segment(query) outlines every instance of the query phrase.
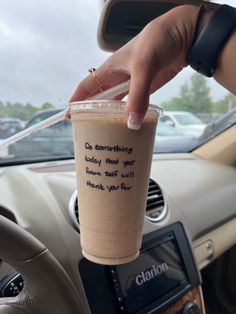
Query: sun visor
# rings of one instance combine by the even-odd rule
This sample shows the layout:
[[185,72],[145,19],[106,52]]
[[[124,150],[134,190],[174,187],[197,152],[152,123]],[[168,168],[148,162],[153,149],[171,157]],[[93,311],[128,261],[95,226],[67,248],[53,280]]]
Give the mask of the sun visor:
[[107,51],[114,51],[118,49],[139,33],[150,21],[163,14],[175,7],[181,5],[186,4],[199,5],[204,3],[209,7],[215,7],[219,5],[217,4],[199,0],[107,0],[104,4],[99,23],[97,37],[100,48]]

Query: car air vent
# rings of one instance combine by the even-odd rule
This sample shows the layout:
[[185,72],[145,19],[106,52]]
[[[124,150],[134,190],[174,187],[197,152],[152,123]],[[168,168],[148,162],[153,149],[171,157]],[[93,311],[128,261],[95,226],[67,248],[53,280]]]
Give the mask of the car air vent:
[[[146,207],[146,219],[147,219],[152,222],[158,222],[162,220],[165,216],[167,212],[167,209],[161,188],[159,186],[154,180],[150,179],[149,182],[148,194],[147,198]],[[75,228],[79,231],[79,213],[78,208],[77,189],[72,195],[70,200],[69,207],[69,211],[72,222]]]
[[146,218],[150,221],[154,222],[158,222],[162,220],[165,216],[167,212],[167,208],[161,188],[159,186],[154,180],[150,179],[149,182],[148,194],[147,198],[146,209]]
[[78,202],[77,194],[77,190],[75,190],[72,195],[70,199],[69,206],[69,211],[70,217],[74,226],[78,231],[80,230],[79,219]]

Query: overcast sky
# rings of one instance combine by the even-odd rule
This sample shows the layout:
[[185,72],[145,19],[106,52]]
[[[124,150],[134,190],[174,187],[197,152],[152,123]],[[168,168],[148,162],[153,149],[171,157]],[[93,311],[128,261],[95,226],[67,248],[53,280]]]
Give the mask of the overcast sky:
[[[88,72],[88,68],[98,66],[109,54],[98,48],[96,37],[96,30],[100,11],[99,0],[1,0],[0,7],[0,40],[1,44],[0,55],[0,100],[5,101],[31,103],[35,105],[48,101],[56,105],[66,103],[78,83]],[[177,94],[181,84],[188,79],[193,72],[188,68],[165,88],[159,91],[152,99],[157,103]],[[216,99],[225,92],[219,89],[215,83],[211,82],[212,93]]]
[[31,102],[35,104],[50,101],[54,103],[58,103],[65,102],[71,94],[79,80],[88,73],[87,68],[98,65],[105,59],[108,54],[100,50],[97,45],[96,38],[96,31],[99,9],[97,0],[59,0],[55,1],[43,0],[1,0],[0,9],[0,38],[1,42],[0,57],[0,100]]

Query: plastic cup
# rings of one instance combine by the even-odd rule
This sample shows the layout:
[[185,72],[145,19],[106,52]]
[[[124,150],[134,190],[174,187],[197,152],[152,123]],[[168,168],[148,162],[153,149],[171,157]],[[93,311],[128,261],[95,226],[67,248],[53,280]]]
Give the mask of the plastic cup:
[[159,115],[159,109],[155,106],[150,106],[140,130],[132,130],[128,128],[124,114],[125,102],[104,100],[71,103],[71,114],[75,155],[77,185],[78,191],[78,203],[82,252],[85,257],[91,261],[102,264],[111,265],[123,264],[132,261],[138,256],[141,243],[144,218],[155,134],[156,127]]

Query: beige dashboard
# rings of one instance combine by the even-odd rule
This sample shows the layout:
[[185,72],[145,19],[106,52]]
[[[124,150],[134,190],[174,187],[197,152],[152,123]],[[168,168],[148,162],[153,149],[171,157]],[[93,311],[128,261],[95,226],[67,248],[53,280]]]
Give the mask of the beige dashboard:
[[[147,234],[177,221],[182,223],[190,241],[199,270],[203,268],[236,243],[236,170],[232,167],[222,165],[195,157],[191,154],[165,154],[154,156],[151,173],[151,178],[157,182],[162,189],[167,209],[167,214],[161,222],[154,223],[145,219],[143,233]],[[13,214],[17,223],[28,231],[45,244],[65,268],[77,288],[86,300],[78,271],[78,263],[82,258],[79,233],[74,226],[69,211],[69,204],[71,196],[76,189],[74,161],[68,161],[32,164],[23,166],[13,166],[0,169],[0,214],[5,215],[9,213]],[[4,263],[0,264],[0,279],[5,275],[8,269]]]

